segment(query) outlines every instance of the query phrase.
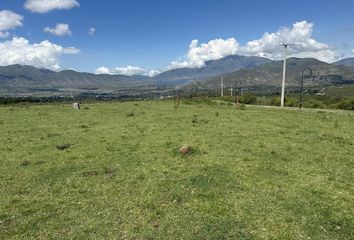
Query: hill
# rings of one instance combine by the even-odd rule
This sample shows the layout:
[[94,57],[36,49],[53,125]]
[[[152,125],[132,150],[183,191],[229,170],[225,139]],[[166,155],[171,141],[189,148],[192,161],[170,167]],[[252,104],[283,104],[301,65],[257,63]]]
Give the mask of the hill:
[[[240,86],[279,86],[281,81],[282,75],[283,61],[272,61],[266,58],[250,57],[235,55],[213,61],[207,62],[205,67],[201,68],[188,68],[176,69],[164,72],[152,78],[144,76],[136,75],[132,76],[96,74],[80,72],[68,70],[57,72],[46,69],[39,69],[31,66],[13,65],[0,67],[0,96],[46,96],[61,95],[84,94],[110,94],[115,96],[120,95],[134,95],[147,93],[156,96],[163,92],[174,89],[178,85],[184,85],[184,89],[191,88],[198,88],[207,89],[219,87],[220,77],[223,76],[225,81],[225,86],[236,83]],[[311,67],[315,75],[321,75],[322,77],[318,79],[318,83],[326,85],[333,85],[351,83],[354,81],[354,67],[334,64],[330,64],[311,58],[289,58],[287,66],[287,84],[291,86],[295,86],[299,85],[302,70],[306,67]]]
[[244,69],[250,68],[261,65],[266,63],[273,62],[269,59],[260,57],[252,57],[236,55],[232,55],[221,59],[206,62],[204,67],[200,68],[182,68],[166,71],[154,77],[155,80],[160,81],[165,81],[188,80],[195,80],[208,78],[210,77],[234,72],[240,69]]
[[11,66],[0,67],[0,87],[3,94],[8,92],[14,94],[19,93],[46,92],[55,94],[54,93],[80,92],[90,90],[106,91],[107,90],[127,88],[134,88],[154,85],[154,82],[151,78],[138,76],[108,75],[103,74],[99,75],[88,73],[77,72],[72,70],[67,70],[56,72],[46,69],[39,69],[31,66],[15,65],[9,65]]
[[[287,85],[298,86],[301,79],[301,75],[304,68],[308,67],[312,68],[314,75],[318,76],[317,81],[321,84],[333,84],[348,83],[354,81],[354,72],[352,68],[341,65],[334,65],[323,62],[313,58],[290,58],[287,62]],[[275,61],[248,69],[242,69],[232,73],[223,75],[225,85],[236,84],[240,86],[255,86],[259,85],[266,86],[279,86],[281,83],[283,67],[283,61]],[[197,87],[202,88],[219,87],[220,83],[220,76],[201,81],[196,81],[188,85],[187,87]]]
[[354,66],[354,58],[347,58],[340,60],[332,64],[339,65],[350,66]]

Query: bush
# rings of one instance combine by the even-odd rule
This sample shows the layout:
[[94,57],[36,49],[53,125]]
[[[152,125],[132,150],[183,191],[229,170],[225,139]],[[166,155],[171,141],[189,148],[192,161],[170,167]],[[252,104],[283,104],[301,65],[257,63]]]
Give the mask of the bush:
[[277,97],[273,97],[270,104],[272,106],[280,106],[281,103],[280,98],[278,95]]
[[247,104],[256,104],[257,102],[257,98],[254,94],[250,93],[247,93],[243,94],[240,98],[240,103]]
[[324,106],[322,102],[318,101],[310,101],[310,107],[313,108],[324,108]]
[[300,104],[299,103],[298,99],[292,98],[286,98],[285,101],[285,106],[292,107],[296,107]]
[[354,99],[343,99],[339,101],[336,105],[337,108],[345,110],[354,110]]

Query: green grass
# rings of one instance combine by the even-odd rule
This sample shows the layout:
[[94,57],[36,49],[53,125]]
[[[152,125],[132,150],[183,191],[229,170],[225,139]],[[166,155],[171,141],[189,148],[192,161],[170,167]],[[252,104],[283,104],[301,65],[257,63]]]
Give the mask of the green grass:
[[[81,111],[72,110],[70,105],[14,106],[0,107],[0,239],[332,239],[354,239],[354,115],[350,112],[301,111],[252,108],[237,111],[234,106],[224,105],[183,104],[176,110],[172,102],[147,101],[143,102],[109,103],[86,104]],[[181,156],[177,149],[184,144],[190,145],[193,149],[191,155]]]

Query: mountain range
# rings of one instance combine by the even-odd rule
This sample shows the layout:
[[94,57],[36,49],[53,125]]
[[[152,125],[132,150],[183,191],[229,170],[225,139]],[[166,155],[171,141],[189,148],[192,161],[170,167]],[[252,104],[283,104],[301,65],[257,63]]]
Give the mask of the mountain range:
[[354,57],[352,58],[346,58],[338,61],[333,64],[337,65],[352,66],[354,66]]
[[265,58],[260,57],[232,55],[219,59],[220,60],[207,61],[203,67],[199,68],[180,68],[166,71],[154,77],[155,80],[160,81],[189,80],[197,80],[234,72],[240,69],[245,69],[250,68],[272,62],[272,60]]
[[[37,68],[30,66],[16,65],[12,65],[0,67],[0,96],[22,96],[31,95],[39,96],[62,95],[86,93],[98,94],[132,92],[155,91],[171,89],[182,84],[187,88],[191,87],[204,88],[218,88],[220,84],[220,77],[223,76],[226,85],[236,83],[241,86],[255,86],[259,85],[266,86],[279,86],[281,80],[283,61],[273,61],[268,58],[233,55],[217,60],[205,62],[205,66],[198,68],[182,68],[170,70],[162,73],[152,78],[138,75],[131,76],[84,73],[71,70],[66,70],[57,72],[46,69]],[[306,67],[311,67],[316,76],[321,76],[316,79],[326,84],[341,84],[352,83],[354,80],[354,58],[346,59],[330,64],[311,58],[289,58],[287,65],[287,85],[297,85],[301,78],[301,72]]]
[[113,89],[118,89],[135,88],[153,86],[154,82],[149,78],[142,76],[106,75],[105,74],[99,75],[88,73],[84,73],[68,70],[57,72],[46,69],[41,69],[25,65],[8,65],[10,66],[0,67],[0,95],[25,95],[28,93],[39,93],[36,95],[44,95],[74,93],[78,93],[90,91],[101,93],[109,92]]
[[[354,69],[350,66],[331,64],[326,63],[313,58],[291,58],[287,60],[287,69],[286,80],[288,86],[299,86],[303,70],[308,67],[312,69],[312,74],[311,79],[315,79],[316,83],[322,85],[349,84],[354,83]],[[224,84],[228,86],[236,84],[239,86],[280,86],[282,77],[283,65],[283,61],[274,61],[258,66],[246,69],[241,69],[238,71],[231,73],[222,75],[224,79]],[[186,87],[211,88],[218,88],[220,85],[220,76],[200,81],[195,81]],[[309,78],[309,71],[307,70],[304,74],[307,81]]]

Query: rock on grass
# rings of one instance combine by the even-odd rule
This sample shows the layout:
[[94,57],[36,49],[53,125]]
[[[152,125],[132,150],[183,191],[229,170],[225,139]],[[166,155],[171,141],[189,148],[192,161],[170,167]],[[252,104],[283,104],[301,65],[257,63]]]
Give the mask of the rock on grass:
[[183,146],[179,148],[178,152],[183,155],[187,155],[188,154],[192,151],[192,148],[190,146],[184,145]]

